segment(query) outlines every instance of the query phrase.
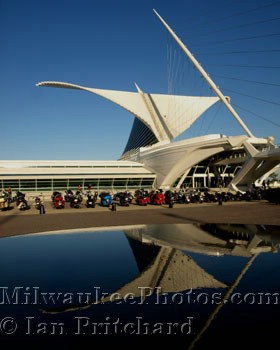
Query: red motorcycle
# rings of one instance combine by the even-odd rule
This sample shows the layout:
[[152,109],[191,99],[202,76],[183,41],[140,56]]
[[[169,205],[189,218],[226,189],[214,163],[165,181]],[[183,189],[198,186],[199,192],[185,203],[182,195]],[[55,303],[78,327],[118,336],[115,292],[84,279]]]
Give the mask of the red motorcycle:
[[142,189],[140,190],[136,190],[135,192],[136,204],[142,206],[146,206],[151,202],[149,194],[146,190]]
[[145,197],[144,195],[140,194],[136,197],[136,203],[139,205],[147,206],[148,203],[150,203],[150,201],[149,197]]
[[62,209],[65,208],[65,200],[63,198],[62,194],[59,192],[53,192],[52,197],[53,204],[54,208],[58,209]]
[[150,193],[150,203],[153,205],[160,205],[165,204],[165,199],[164,194],[160,191],[160,192],[158,191]]

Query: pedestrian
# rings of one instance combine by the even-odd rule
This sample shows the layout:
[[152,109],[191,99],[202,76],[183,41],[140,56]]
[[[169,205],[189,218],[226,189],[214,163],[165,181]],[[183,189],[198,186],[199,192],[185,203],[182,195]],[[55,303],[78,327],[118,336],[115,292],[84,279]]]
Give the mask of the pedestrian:
[[9,196],[9,200],[11,203],[13,198],[12,195],[12,188],[9,186],[7,191]]

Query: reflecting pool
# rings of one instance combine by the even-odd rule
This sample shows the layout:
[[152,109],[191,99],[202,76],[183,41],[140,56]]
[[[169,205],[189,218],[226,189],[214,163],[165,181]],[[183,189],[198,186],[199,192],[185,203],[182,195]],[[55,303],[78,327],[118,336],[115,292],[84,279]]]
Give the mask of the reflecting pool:
[[37,344],[39,349],[44,345],[77,346],[81,347],[114,345],[119,346],[150,346],[155,343],[161,347],[173,346],[179,349],[239,348],[247,344],[251,346],[257,342],[259,346],[270,347],[277,335],[279,321],[280,257],[279,253],[280,231],[279,226],[252,225],[205,224],[174,224],[170,225],[143,225],[40,233],[0,239],[1,282],[0,291],[0,344]]

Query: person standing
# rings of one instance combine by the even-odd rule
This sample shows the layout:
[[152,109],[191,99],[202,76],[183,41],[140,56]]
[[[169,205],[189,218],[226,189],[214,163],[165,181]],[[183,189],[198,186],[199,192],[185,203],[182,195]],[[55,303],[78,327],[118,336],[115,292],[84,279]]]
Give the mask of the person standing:
[[9,186],[7,191],[9,196],[9,201],[12,202],[13,201],[12,192],[12,188]]

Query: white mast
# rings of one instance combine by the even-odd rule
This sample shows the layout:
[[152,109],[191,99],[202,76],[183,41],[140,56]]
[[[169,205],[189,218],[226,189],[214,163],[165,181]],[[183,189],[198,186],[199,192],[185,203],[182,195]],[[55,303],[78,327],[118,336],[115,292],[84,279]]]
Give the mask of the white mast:
[[250,130],[248,128],[242,120],[238,114],[231,105],[228,100],[223,94],[212,80],[199,63],[179,38],[163,19],[157,12],[156,10],[153,10],[164,25],[175,40],[186,54],[200,73],[224,104],[245,131],[249,137],[254,137]]

